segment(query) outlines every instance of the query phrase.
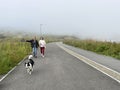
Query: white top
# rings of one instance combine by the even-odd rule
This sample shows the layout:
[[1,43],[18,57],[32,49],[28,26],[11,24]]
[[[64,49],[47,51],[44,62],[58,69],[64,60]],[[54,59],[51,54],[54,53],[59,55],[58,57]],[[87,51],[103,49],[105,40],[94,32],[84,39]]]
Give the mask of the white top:
[[42,47],[46,47],[46,43],[45,40],[39,40],[39,46]]

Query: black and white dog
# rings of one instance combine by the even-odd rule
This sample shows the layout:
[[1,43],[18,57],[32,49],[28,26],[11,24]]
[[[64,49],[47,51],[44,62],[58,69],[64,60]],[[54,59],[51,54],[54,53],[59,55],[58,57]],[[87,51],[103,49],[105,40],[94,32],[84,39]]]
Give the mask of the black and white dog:
[[28,62],[25,62],[25,66],[27,71],[27,73],[31,74],[33,70],[33,67],[34,63],[33,58],[32,60],[33,55],[29,55],[28,60]]

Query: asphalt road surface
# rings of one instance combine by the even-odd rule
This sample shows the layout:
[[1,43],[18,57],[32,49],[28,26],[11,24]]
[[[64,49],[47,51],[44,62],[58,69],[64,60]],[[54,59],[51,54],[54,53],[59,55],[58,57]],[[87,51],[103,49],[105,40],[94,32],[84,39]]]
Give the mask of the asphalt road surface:
[[64,50],[57,46],[56,43],[49,43],[51,44],[47,44],[47,46],[45,56],[44,58],[41,57],[39,51],[38,52],[38,58],[34,58],[35,64],[33,73],[30,75],[26,73],[26,70],[24,66],[24,62],[19,65],[1,82],[0,83],[0,90],[120,90],[120,83],[119,83],[106,75],[102,73],[90,66],[86,64],[80,60],[64,51]]

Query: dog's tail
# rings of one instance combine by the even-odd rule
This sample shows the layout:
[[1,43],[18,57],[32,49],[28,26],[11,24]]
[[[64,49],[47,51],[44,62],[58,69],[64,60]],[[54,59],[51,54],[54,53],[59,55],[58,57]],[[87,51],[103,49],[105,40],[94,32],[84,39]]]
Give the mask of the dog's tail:
[[29,55],[28,59],[32,59],[33,55]]

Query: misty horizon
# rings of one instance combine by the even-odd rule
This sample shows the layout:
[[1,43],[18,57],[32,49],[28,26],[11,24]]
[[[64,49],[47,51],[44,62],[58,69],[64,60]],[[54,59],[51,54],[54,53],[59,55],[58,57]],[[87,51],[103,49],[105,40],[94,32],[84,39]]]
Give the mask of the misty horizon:
[[[0,19],[0,30],[7,30],[18,31],[22,31],[34,33],[50,34],[63,35],[71,35],[76,36],[80,38],[88,38],[102,40],[107,40],[120,41],[120,10],[120,1],[118,0],[99,0],[101,1],[95,0],[47,0],[43,0],[45,1],[39,0],[3,0],[5,1],[0,1],[0,12],[1,10]],[[42,26],[39,25],[42,24]]]

